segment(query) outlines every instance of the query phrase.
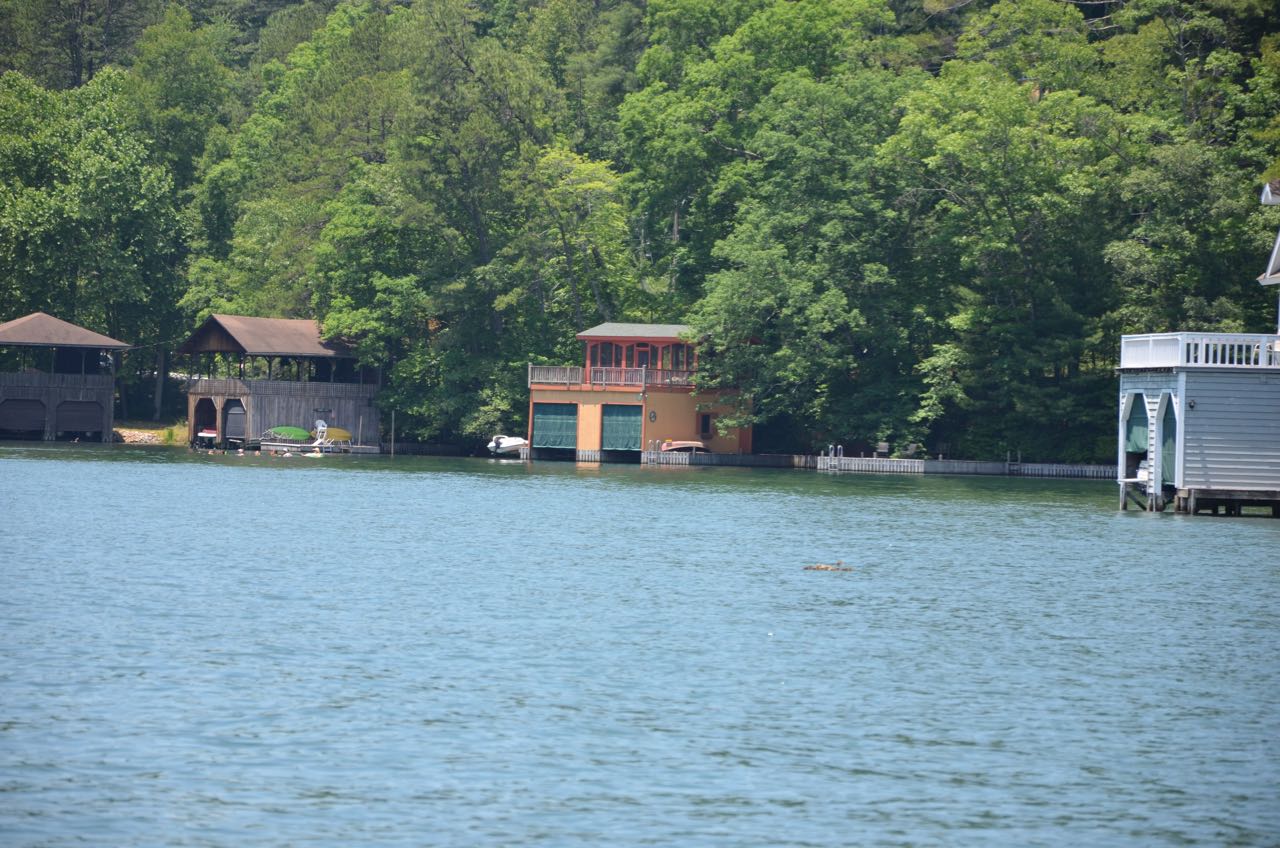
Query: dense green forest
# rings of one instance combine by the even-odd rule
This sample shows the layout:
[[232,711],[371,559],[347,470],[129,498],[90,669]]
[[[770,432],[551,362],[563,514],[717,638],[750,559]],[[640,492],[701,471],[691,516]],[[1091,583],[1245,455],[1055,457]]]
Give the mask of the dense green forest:
[[412,438],[465,444],[524,427],[526,362],[577,363],[575,332],[607,319],[691,323],[702,350],[700,387],[741,387],[740,421],[757,424],[757,449],[804,450],[815,444],[918,443],[953,456],[1102,460],[1113,454],[1115,371],[1120,333],[1178,330],[1271,331],[1275,301],[1256,284],[1280,219],[1256,201],[1263,176],[1280,176],[1280,36],[1272,0],[432,0],[333,3],[327,0],[0,0],[0,317],[2,321],[39,309],[139,345],[123,359],[126,414],[172,413],[176,392],[159,393],[174,345],[211,311],[320,319],[327,336],[349,340],[384,376],[383,404]]

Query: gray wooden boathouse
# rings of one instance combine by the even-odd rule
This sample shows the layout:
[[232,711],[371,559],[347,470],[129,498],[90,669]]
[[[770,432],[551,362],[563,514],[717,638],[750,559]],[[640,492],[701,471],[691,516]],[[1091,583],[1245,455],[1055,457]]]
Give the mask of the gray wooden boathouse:
[[350,431],[356,444],[378,444],[380,421],[374,399],[378,387],[376,373],[360,368],[349,345],[323,339],[319,324],[315,320],[264,318],[215,314],[210,316],[177,351],[192,357],[192,377],[188,382],[188,441],[195,442],[198,434],[207,433],[214,444],[249,447],[257,446],[264,431],[277,426],[295,426],[310,430],[317,420]]
[[110,442],[112,438],[114,407],[114,352],[127,349],[128,344],[40,312],[36,312],[0,325],[0,421],[0,432],[7,436],[52,440],[63,434]]
[[[1176,511],[1239,514],[1244,506],[1269,507],[1273,516],[1280,517],[1280,325],[1276,334],[1167,333],[1123,336],[1120,357],[1118,477],[1122,510],[1131,504],[1159,512],[1172,502]],[[1258,279],[1262,285],[1280,285],[1280,234],[1265,273]],[[1262,203],[1280,206],[1280,182],[1264,188]]]

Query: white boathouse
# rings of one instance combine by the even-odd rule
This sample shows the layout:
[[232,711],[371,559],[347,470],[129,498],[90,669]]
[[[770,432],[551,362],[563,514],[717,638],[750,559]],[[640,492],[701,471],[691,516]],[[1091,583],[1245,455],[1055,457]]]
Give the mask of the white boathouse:
[[[1119,366],[1118,477],[1122,510],[1132,503],[1146,510],[1162,511],[1171,503],[1177,512],[1239,515],[1245,507],[1269,508],[1272,516],[1280,517],[1280,325],[1276,334],[1167,333],[1123,336]],[[1280,285],[1280,234],[1265,273],[1258,279],[1262,285]],[[1265,187],[1261,202],[1280,206],[1280,181]]]

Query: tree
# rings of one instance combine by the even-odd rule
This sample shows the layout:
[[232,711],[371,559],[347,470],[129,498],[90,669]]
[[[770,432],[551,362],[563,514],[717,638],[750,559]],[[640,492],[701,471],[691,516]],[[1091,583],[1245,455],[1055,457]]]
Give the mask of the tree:
[[[176,298],[173,256],[178,248],[178,219],[168,172],[150,161],[147,139],[132,127],[123,73],[107,70],[79,90],[63,93],[48,92],[16,73],[0,77],[0,288],[8,318],[39,309],[138,345],[156,345],[170,341],[172,305]],[[126,388],[136,384],[148,367],[146,360],[130,357],[122,376]]]
[[899,113],[893,104],[918,81],[914,76],[878,69],[850,71],[820,82],[801,70],[782,79],[754,112],[759,127],[749,143],[758,156],[735,169],[745,194],[730,234],[715,247],[726,268],[709,276],[705,295],[693,312],[693,326],[711,355],[702,357],[701,388],[738,387],[738,414],[722,419],[729,425],[792,419],[800,425],[807,448],[830,441],[875,443],[883,439],[914,441],[909,421],[918,389],[912,366],[925,340],[922,319],[930,310],[931,292],[904,287],[886,264],[902,236],[875,172],[875,151],[895,130]]
[[51,88],[66,89],[84,85],[108,65],[120,63],[126,59],[138,35],[160,17],[162,5],[160,0],[4,0],[0,5],[0,29],[8,33],[14,52],[0,55],[0,68],[17,70]]
[[914,270],[918,284],[942,291],[949,302],[945,328],[918,367],[927,385],[916,419],[952,452],[972,456],[1002,456],[1011,448],[1051,457],[1073,442],[1085,456],[1099,449],[1083,435],[1101,432],[1109,413],[1107,395],[1115,339],[1098,336],[1097,317],[1116,304],[1116,292],[1100,257],[1119,214],[1116,174],[1135,153],[1124,123],[1112,111],[1068,91],[1040,95],[1031,84],[1018,84],[990,64],[956,64],[904,99],[905,114],[898,132],[879,151],[883,167],[893,170],[919,259]]

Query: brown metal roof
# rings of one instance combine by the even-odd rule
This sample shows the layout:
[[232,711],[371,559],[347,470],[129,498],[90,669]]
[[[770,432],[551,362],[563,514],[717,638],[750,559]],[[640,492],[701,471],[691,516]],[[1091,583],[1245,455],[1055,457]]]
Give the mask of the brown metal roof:
[[130,345],[41,312],[36,312],[0,325],[0,346],[35,346],[111,350],[128,349]]
[[212,314],[179,348],[179,353],[223,352],[260,356],[289,356],[335,358],[353,358],[354,354],[349,347],[339,342],[326,341],[322,338],[320,325],[316,320],[267,318]]

